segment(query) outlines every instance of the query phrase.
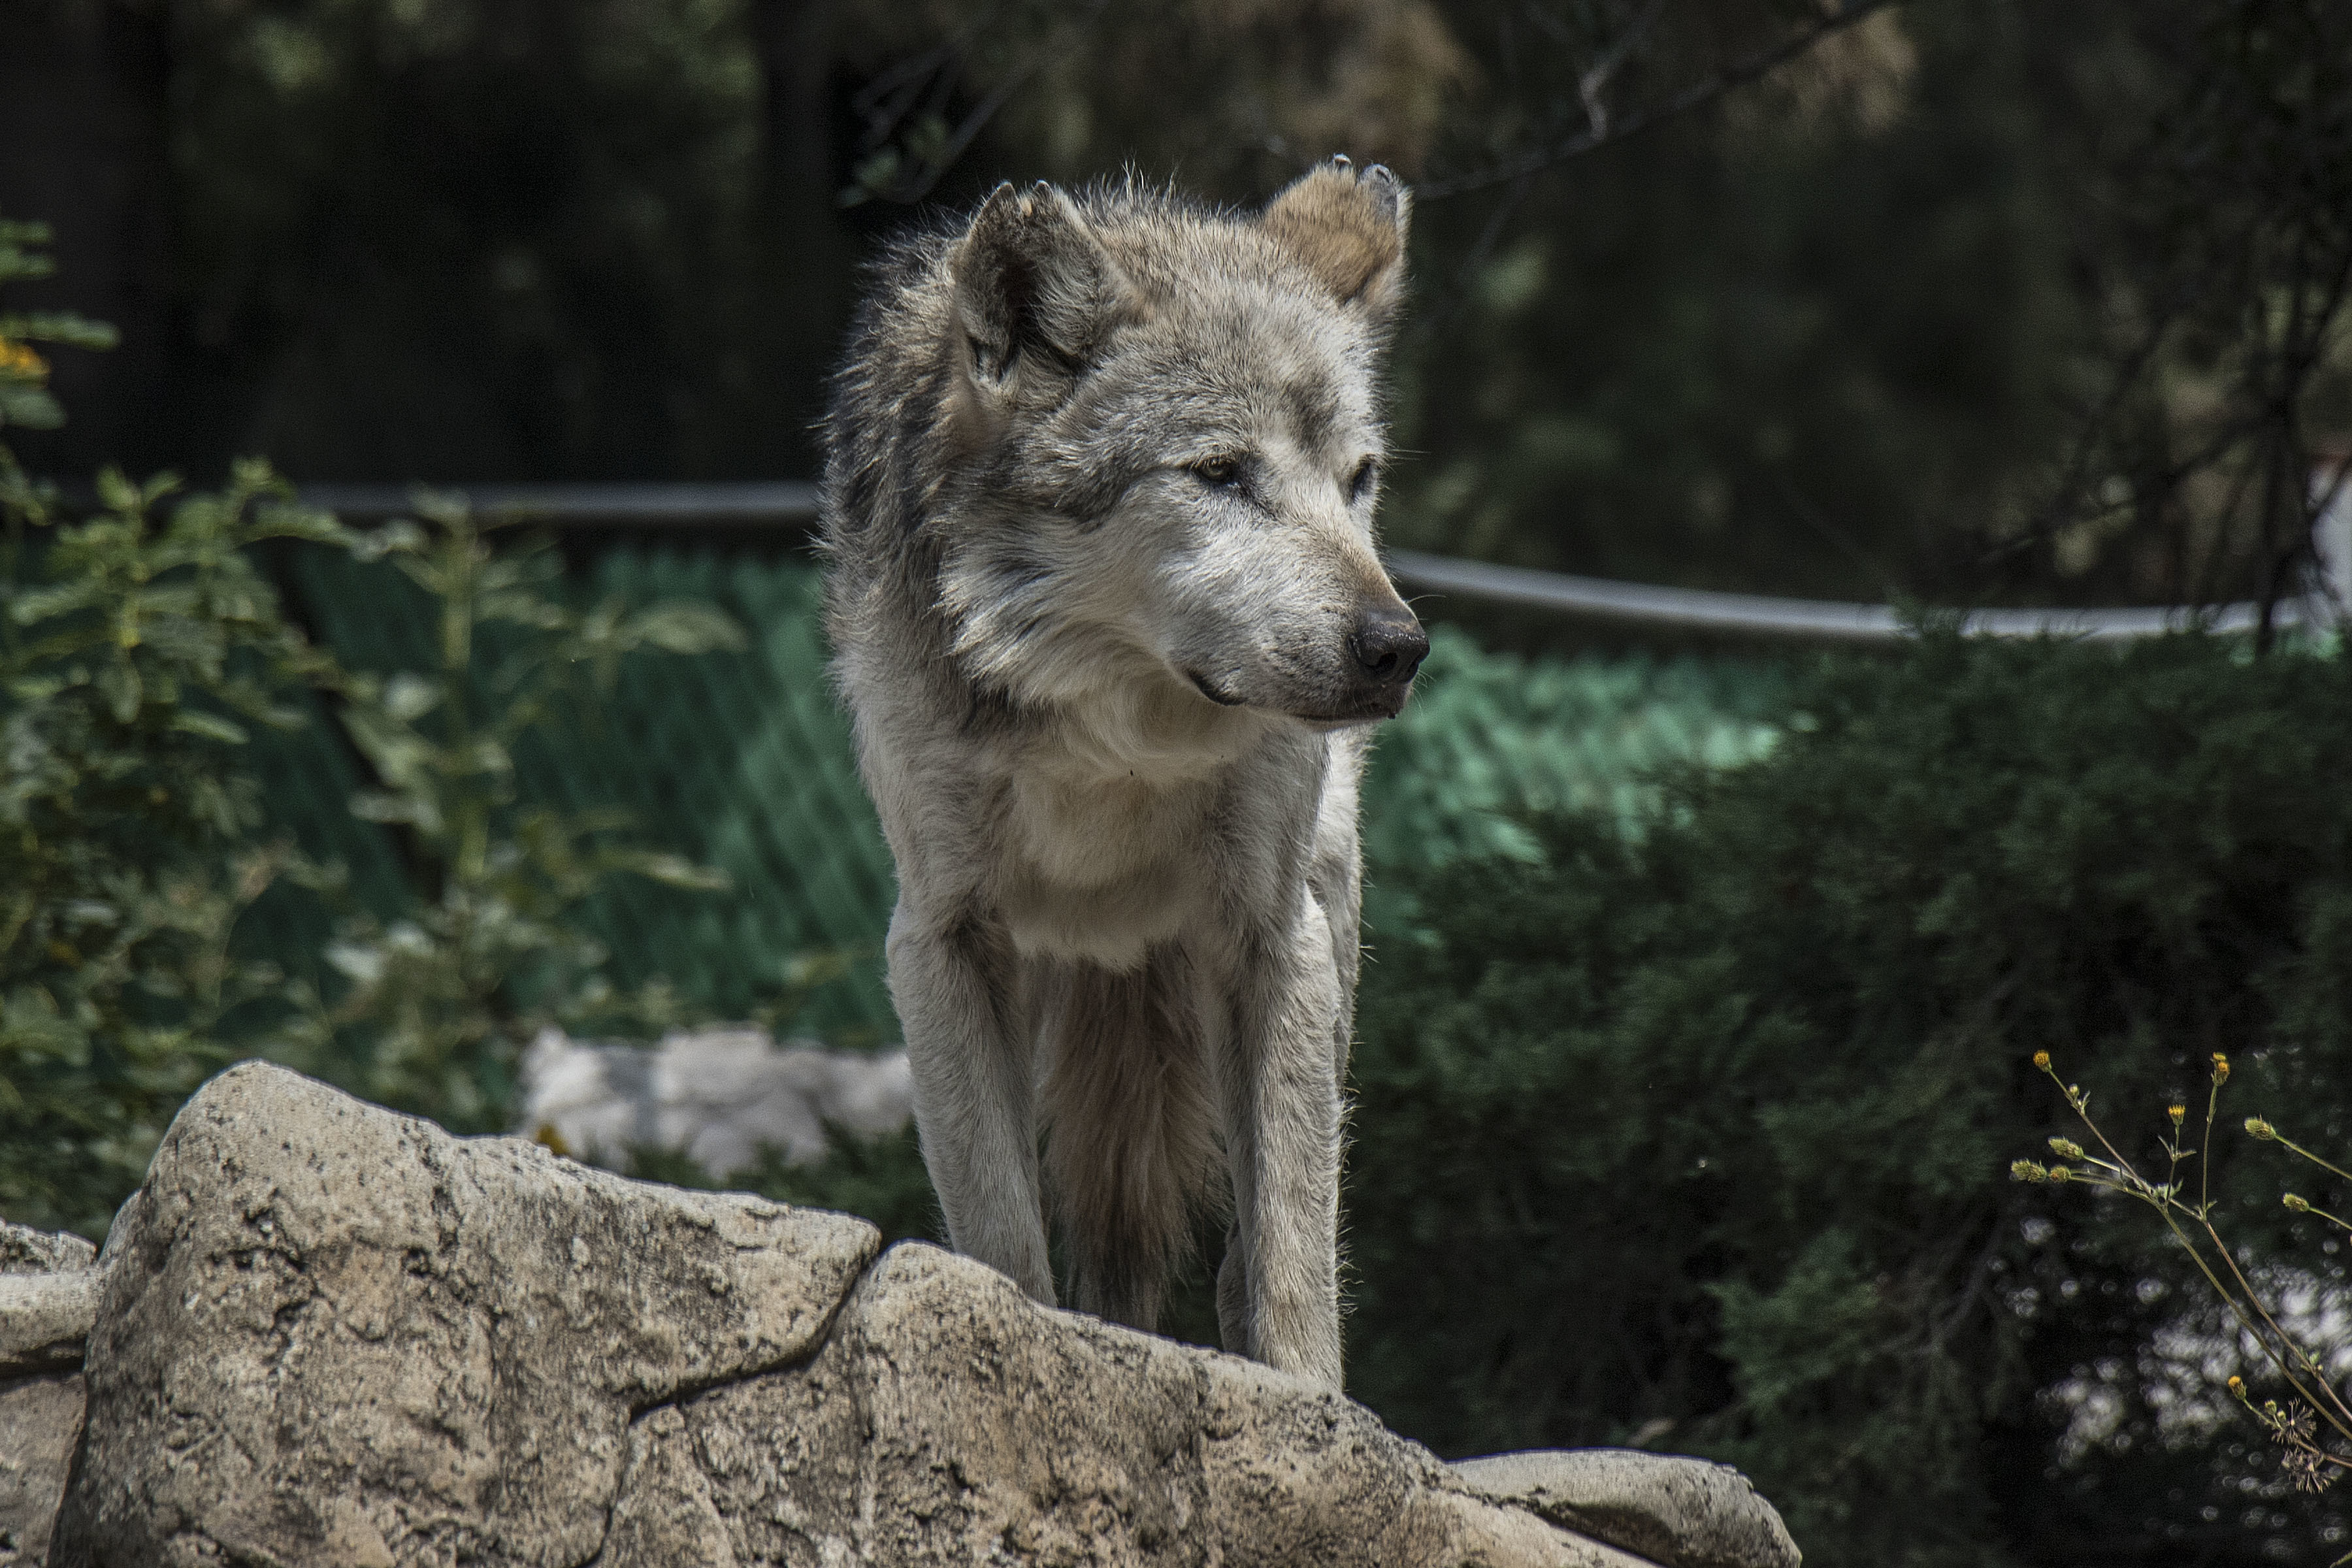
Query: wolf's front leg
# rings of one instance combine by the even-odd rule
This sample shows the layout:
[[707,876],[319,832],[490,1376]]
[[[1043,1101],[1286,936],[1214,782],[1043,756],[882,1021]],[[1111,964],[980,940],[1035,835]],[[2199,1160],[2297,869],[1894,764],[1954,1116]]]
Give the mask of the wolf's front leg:
[[1339,1029],[1344,1014],[1328,923],[1310,893],[1289,925],[1268,932],[1245,959],[1221,1057],[1219,1079],[1235,1212],[1234,1225],[1219,1282],[1220,1315],[1227,1349],[1338,1389],[1342,1384],[1337,1284],[1338,1198],[1341,1113]]
[[1040,1200],[1030,1041],[1021,1009],[1015,957],[1001,935],[969,919],[935,921],[902,900],[892,920],[887,943],[888,978],[893,999],[906,1031],[922,1153],[956,1250],[1003,1271],[1035,1300],[1051,1306],[1055,1300]]

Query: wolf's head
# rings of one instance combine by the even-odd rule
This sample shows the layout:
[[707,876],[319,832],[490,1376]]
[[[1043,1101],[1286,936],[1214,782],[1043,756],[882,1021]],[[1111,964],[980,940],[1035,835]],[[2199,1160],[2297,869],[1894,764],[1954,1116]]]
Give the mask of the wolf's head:
[[955,452],[947,484],[960,493],[944,531],[941,586],[959,658],[977,679],[1020,696],[1058,702],[1147,697],[1253,710],[1326,725],[1384,718],[1400,710],[1428,642],[1389,581],[1373,550],[1373,512],[1384,448],[1377,375],[1401,293],[1409,195],[1391,174],[1336,159],[1291,185],[1254,217],[1209,213],[1130,184],[1072,195],[1049,185],[996,191],[944,253],[943,353],[951,365],[945,418]]

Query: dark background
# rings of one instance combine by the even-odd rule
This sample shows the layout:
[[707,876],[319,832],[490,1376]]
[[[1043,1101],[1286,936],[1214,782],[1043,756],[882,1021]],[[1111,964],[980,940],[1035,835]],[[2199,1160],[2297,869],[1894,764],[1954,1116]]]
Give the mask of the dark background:
[[758,0],[9,0],[0,7],[0,213],[54,224],[61,271],[21,302],[70,306],[123,329],[112,354],[59,351],[54,384],[74,422],[20,444],[36,470],[82,475],[104,461],[215,477],[233,454],[265,453],[299,479],[355,480],[803,477],[860,258],[922,203],[966,204],[1001,178],[1078,180],[1129,167],[1221,202],[1254,203],[1331,151],[1389,161],[1419,184],[1416,306],[1402,344],[1392,540],[1456,553],[1653,581],[1845,597],[2035,603],[2192,602],[2293,592],[2310,521],[2305,482],[2352,429],[2342,308],[2352,245],[2352,9],[2329,0],[1925,0],[1835,9],[1807,0],[1213,0],[1139,5]]

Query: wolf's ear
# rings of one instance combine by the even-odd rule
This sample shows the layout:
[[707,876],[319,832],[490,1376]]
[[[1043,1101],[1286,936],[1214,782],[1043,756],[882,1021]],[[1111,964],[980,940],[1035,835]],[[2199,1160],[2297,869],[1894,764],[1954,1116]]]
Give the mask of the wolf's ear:
[[1386,166],[1377,164],[1359,173],[1345,156],[1337,156],[1291,184],[1269,204],[1261,220],[1264,228],[1341,303],[1361,309],[1377,322],[1386,323],[1402,300],[1403,258],[1411,206],[1409,191]]
[[1123,311],[1130,289],[1066,194],[1041,181],[1026,193],[1004,183],[990,196],[951,250],[949,262],[961,352],[968,375],[982,386],[1008,392],[1024,363],[1046,379],[1066,378],[1084,369]]

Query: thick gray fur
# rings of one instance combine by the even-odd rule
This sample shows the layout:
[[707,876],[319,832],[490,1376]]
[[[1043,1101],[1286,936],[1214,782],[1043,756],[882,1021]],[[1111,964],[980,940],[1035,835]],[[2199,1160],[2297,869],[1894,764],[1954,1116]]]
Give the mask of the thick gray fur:
[[823,506],[831,628],[865,774],[895,855],[901,890],[887,944],[891,987],[908,1037],[924,1154],[956,1247],[1054,1302],[1045,1218],[1064,1229],[1077,1307],[1148,1331],[1202,1206],[1229,1198],[1234,1223],[1217,1292],[1226,1347],[1336,1388],[1341,1378],[1336,1264],[1342,1096],[1359,954],[1358,786],[1370,723],[1400,709],[1426,642],[1376,558],[1372,519],[1383,439],[1378,379],[1402,285],[1408,195],[1389,172],[1333,160],[1250,216],[1209,211],[1132,182],[1084,192],[1001,187],[973,216],[900,246],[877,268],[829,416]]

